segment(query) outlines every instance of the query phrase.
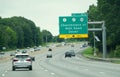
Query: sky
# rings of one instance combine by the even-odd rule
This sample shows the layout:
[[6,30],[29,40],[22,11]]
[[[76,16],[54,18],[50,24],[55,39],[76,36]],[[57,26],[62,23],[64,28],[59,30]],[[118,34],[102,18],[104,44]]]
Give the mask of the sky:
[[87,9],[88,11],[90,5],[95,4],[93,5],[97,5],[97,0],[0,0],[0,16],[3,18],[7,18],[15,16],[21,16],[33,21],[36,25],[36,26],[40,27],[41,30],[45,30],[44,29],[49,31],[53,34],[51,35],[58,35],[59,33],[59,16],[71,16],[71,13],[82,13],[87,12]]

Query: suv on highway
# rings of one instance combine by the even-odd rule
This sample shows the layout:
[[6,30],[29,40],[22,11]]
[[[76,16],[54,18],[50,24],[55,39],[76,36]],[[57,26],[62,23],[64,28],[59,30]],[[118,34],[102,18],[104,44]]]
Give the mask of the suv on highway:
[[65,52],[65,59],[66,57],[70,57],[74,56],[75,58],[75,54],[74,50],[70,50],[70,51]]
[[65,59],[67,57],[71,57],[72,56],[70,52],[68,51],[66,52],[65,53]]
[[74,50],[70,50],[69,53],[70,51],[71,56],[74,56],[75,58],[75,54]]
[[12,70],[15,71],[15,69],[20,68],[29,68],[29,70],[32,70],[32,58],[28,55],[30,54],[24,53],[25,54],[21,53],[19,54],[15,54],[14,58],[12,60]]

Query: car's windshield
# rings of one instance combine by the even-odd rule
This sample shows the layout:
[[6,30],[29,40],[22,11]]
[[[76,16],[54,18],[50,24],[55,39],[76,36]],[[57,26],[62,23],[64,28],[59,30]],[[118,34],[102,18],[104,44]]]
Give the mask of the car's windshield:
[[16,58],[25,58],[29,57],[29,55],[16,55]]

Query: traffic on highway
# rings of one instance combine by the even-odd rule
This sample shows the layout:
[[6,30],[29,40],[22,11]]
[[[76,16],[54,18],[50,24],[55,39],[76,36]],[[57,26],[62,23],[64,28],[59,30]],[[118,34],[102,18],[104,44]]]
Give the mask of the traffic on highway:
[[120,77],[120,0],[0,0],[0,77]]
[[[55,47],[40,47],[42,48],[38,51],[22,53],[21,52],[17,53],[13,56],[9,60],[5,62],[1,62],[0,65],[0,77],[102,77],[118,77],[120,76],[119,71],[120,73],[120,66],[119,64],[115,64],[110,62],[106,62],[100,61],[91,60],[82,56],[79,52],[82,52],[89,46],[81,47],[82,44],[81,43],[77,43],[73,45],[75,46],[67,45],[62,45],[58,47],[54,46]],[[31,55],[34,56],[35,60],[34,62],[31,57]],[[49,51],[49,55],[48,53]]]

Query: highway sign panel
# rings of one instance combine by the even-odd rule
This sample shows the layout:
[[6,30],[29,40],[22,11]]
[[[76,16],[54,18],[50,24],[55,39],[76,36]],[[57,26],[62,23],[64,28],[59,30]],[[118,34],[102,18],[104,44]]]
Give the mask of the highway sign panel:
[[88,17],[88,14],[86,13],[73,13],[70,15],[79,17],[84,16]]
[[60,33],[59,38],[88,38],[88,34],[61,34]]
[[60,38],[87,38],[88,36],[88,19],[87,15],[82,15],[80,16],[69,16],[59,17],[59,26]]

